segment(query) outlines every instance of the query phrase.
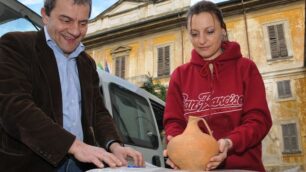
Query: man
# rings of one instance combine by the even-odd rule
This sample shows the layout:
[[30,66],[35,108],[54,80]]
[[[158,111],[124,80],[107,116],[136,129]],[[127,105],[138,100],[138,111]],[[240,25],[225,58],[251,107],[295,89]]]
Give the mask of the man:
[[111,117],[103,104],[98,87],[99,81],[94,62],[84,51],[84,46],[80,43],[87,31],[88,20],[91,12],[91,0],[46,0],[41,12],[45,28],[38,32],[12,33],[4,35],[0,41],[0,169],[6,171],[45,171],[84,171],[90,164],[103,169],[105,165],[114,167],[127,165],[126,157],[132,157],[136,166],[144,166],[143,156],[133,149],[121,146],[119,138]]

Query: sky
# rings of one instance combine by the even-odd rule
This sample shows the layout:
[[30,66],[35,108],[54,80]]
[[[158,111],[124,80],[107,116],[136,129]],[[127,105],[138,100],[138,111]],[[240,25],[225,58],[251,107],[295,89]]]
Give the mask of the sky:
[[[29,22],[24,19],[20,19],[18,20],[1,25],[0,32],[0,36],[7,32],[12,31],[26,31],[35,30],[35,29]],[[109,7],[118,1],[119,0],[92,0],[93,5],[92,6],[92,10],[91,19],[95,17]],[[17,0],[27,6],[34,11],[39,14],[40,14],[40,10],[43,5],[44,0]],[[219,2],[226,1],[224,0],[210,0],[216,3]],[[200,0],[191,0],[191,4],[193,4]]]
[[[93,0],[93,6],[91,18],[93,18],[102,12],[107,8],[114,4],[114,3],[118,1],[119,0]],[[43,4],[43,0],[17,0],[27,6],[28,6],[37,13],[40,14],[40,10]],[[223,0],[210,0],[214,2],[216,2],[214,3],[225,1]],[[193,4],[199,1],[200,0],[191,0],[191,4]]]
[[[18,19],[18,20],[6,23],[7,24],[2,24],[0,28],[0,36],[1,36],[5,33],[12,31],[30,31],[35,30],[34,26],[24,19]],[[91,17],[92,19],[119,0],[92,0],[93,5],[92,6],[92,12]],[[27,6],[38,14],[40,15],[40,12],[41,8],[43,5],[44,0],[17,0]]]
[[[93,5],[92,6],[92,13],[91,18],[95,17],[96,16],[102,12],[107,8],[114,4],[114,3],[118,1],[119,0],[92,0]],[[37,13],[40,14],[40,10],[43,5],[44,0],[17,0],[20,2],[29,7]]]

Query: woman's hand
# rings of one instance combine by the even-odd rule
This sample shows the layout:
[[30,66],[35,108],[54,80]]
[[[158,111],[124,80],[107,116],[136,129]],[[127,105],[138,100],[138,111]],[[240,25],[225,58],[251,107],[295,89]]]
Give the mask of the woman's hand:
[[213,156],[210,160],[210,161],[207,165],[205,170],[211,170],[217,168],[227,157],[228,150],[232,148],[232,144],[233,145],[231,140],[226,138],[227,139],[220,139],[218,140],[219,150],[219,154],[215,156]]
[[[171,158],[168,158],[168,155],[167,150],[164,150],[163,153],[164,157],[166,157],[167,158],[166,163],[168,165],[172,168],[178,170],[176,169],[180,169],[169,159]],[[168,135],[167,138],[168,143],[173,137],[173,136]]]

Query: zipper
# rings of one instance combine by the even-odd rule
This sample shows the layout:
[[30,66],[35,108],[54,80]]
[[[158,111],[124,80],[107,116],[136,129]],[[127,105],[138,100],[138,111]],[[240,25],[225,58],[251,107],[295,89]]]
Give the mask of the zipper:
[[212,63],[209,63],[209,67],[208,65],[210,71],[212,80],[214,79],[213,70],[214,67]]
[[213,93],[214,89],[213,91],[214,85],[214,73],[213,75],[214,71],[214,67],[212,63],[209,63],[209,67],[208,65],[210,72],[211,76],[210,85],[210,95],[211,97],[209,103],[209,116],[211,116],[212,112],[212,105]]

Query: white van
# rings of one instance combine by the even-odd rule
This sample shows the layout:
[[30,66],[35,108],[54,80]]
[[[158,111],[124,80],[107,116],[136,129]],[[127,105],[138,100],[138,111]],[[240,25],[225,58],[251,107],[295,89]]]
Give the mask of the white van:
[[[132,147],[143,153],[146,162],[161,167],[165,167],[164,159],[162,153],[164,148],[161,136],[162,129],[162,117],[164,109],[164,102],[155,96],[136,86],[127,81],[101,70],[98,70],[100,81],[101,92],[103,96],[106,107],[112,115],[122,139],[125,145]],[[23,24],[28,28],[32,27],[32,30],[42,28],[42,24],[41,17],[33,11],[16,0],[0,0],[0,10],[3,11],[0,15],[0,30],[0,37],[6,30],[4,26],[9,22],[13,22],[16,20],[22,20]],[[20,31],[17,26],[16,30],[9,30],[12,31]]]
[[122,139],[125,145],[130,146],[143,153],[145,161],[159,167],[165,167],[163,155],[164,144],[161,134],[163,130],[162,123],[165,102],[155,96],[123,79],[112,75],[102,70],[98,69],[98,73],[99,75],[101,92],[104,98],[104,102],[107,108],[113,117]]

